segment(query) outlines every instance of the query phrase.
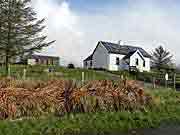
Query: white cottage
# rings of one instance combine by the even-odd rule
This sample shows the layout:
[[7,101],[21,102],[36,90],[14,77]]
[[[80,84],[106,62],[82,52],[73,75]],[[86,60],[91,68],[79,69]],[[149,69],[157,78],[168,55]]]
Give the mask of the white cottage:
[[138,70],[141,72],[145,71],[149,72],[150,70],[150,60],[151,56],[143,49],[139,47],[124,45],[120,42],[117,44],[108,42],[100,41],[97,45],[95,49],[91,55],[83,61],[84,68],[88,68],[105,69],[110,71],[127,70],[137,69]]

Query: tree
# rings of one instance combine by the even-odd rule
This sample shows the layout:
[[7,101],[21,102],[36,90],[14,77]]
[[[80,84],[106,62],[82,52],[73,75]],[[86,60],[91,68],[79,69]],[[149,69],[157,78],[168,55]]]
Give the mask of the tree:
[[157,47],[153,52],[152,55],[152,62],[153,66],[159,70],[162,69],[169,67],[172,65],[172,59],[173,55],[171,55],[169,51],[165,50],[162,46]]
[[54,43],[54,41],[48,42],[46,41],[47,37],[43,35],[43,31],[45,27],[43,24],[45,20],[44,18],[40,20],[36,18],[36,14],[30,4],[31,0],[0,0],[0,35],[0,49],[1,59],[3,56],[6,69],[6,74],[8,71],[8,65],[10,64],[10,60],[19,56],[40,51],[43,47],[46,47],[53,43]]

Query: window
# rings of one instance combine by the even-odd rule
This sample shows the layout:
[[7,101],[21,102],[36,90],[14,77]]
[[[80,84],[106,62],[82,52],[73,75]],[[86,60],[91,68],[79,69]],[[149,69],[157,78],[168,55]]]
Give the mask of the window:
[[136,58],[136,63],[137,67],[139,64],[139,60],[140,59]]
[[85,67],[89,66],[88,65],[87,61],[85,61]]
[[116,65],[120,65],[120,61],[119,57],[116,57]]
[[143,61],[143,67],[147,66],[146,65],[145,61]]
[[38,59],[35,60],[37,64],[39,61]]
[[93,63],[92,65],[92,61],[90,61],[90,67],[92,67]]
[[40,64],[43,65],[44,64],[44,60],[42,59],[40,59]]

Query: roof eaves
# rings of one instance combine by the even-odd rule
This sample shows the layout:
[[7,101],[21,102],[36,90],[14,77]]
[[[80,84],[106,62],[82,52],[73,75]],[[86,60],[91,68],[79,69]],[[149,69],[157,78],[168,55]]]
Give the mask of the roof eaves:
[[91,55],[87,57],[84,61],[88,61],[93,60],[93,54],[91,54]]

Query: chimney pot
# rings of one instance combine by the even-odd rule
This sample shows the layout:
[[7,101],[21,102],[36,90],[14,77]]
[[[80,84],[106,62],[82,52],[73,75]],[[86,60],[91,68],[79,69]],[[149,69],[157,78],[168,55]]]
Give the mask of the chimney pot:
[[119,40],[118,43],[120,45],[124,45],[124,42],[121,40]]

